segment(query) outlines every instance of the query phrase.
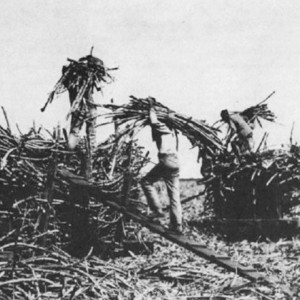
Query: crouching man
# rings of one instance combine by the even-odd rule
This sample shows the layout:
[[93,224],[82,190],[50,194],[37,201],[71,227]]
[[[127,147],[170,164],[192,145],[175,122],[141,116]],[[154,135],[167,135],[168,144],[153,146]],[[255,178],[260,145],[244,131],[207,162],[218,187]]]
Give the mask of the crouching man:
[[177,139],[174,131],[158,120],[155,110],[152,106],[149,112],[150,123],[152,130],[152,136],[157,146],[159,163],[142,179],[141,184],[149,205],[149,206],[153,212],[149,217],[156,219],[164,217],[164,215],[156,188],[154,187],[154,183],[161,179],[166,183],[167,191],[170,201],[170,232],[178,235],[182,234],[182,209],[180,200],[179,163],[177,152]]

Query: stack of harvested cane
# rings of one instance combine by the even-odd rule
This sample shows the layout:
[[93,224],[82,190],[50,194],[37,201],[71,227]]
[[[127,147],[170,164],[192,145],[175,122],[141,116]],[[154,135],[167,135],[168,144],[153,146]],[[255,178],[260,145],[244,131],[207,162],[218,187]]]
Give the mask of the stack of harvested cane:
[[[68,235],[70,231],[70,221],[74,216],[74,211],[80,214],[80,210],[88,210],[91,228],[91,239],[98,237],[105,239],[112,236],[120,215],[113,212],[91,198],[88,207],[69,208],[71,204],[69,184],[57,173],[53,183],[52,199],[48,201],[48,189],[50,172],[56,173],[61,165],[76,174],[81,174],[81,161],[80,152],[71,152],[67,150],[66,141],[58,128],[53,134],[45,130],[32,128],[27,134],[16,135],[12,134],[9,125],[6,129],[0,125],[0,159],[1,163],[0,178],[0,194],[1,200],[0,204],[1,220],[1,234],[5,234],[11,230],[22,231],[23,225],[27,228],[26,234],[33,236],[45,233],[44,218],[47,211],[48,217],[49,230],[58,230],[47,242],[52,244],[55,239],[55,244],[68,246],[70,242]],[[113,135],[108,140],[98,145],[93,158],[94,169],[93,178],[94,184],[99,187],[103,196],[112,197],[117,201],[121,200],[125,185],[127,189],[128,200],[136,200],[138,183],[140,170],[147,162],[142,150],[133,139],[125,136],[121,139]],[[132,178],[128,187],[127,178]],[[56,171],[52,169],[55,161]]]
[[223,153],[215,157],[213,161],[212,174],[211,178],[207,183],[207,197],[206,204],[218,218],[244,219],[263,218],[267,219],[276,218],[281,218],[289,214],[291,210],[295,205],[299,205],[299,201],[292,201],[290,197],[291,192],[300,188],[300,161],[299,148],[294,146],[290,151],[279,151],[271,150],[243,156],[238,160],[233,153]]
[[[45,130],[32,128],[27,134],[23,134],[19,136],[12,134],[10,130],[0,126],[0,150],[1,168],[0,189],[3,196],[7,195],[17,199],[26,195],[33,195],[43,191],[46,179],[49,163],[57,156],[58,164],[62,164],[67,168],[76,174],[80,174],[80,158],[77,153],[73,152],[67,150],[66,142],[62,134],[55,130],[53,134]],[[113,135],[109,139],[98,146],[95,152],[93,161],[94,167],[94,172],[93,176],[96,185],[103,186],[103,192],[112,193],[117,193],[121,191],[119,187],[113,188],[116,182],[122,182],[124,172],[130,162],[131,170],[138,177],[138,171],[146,162],[144,158],[142,148],[137,145],[136,141],[129,139],[116,139]],[[57,180],[57,188],[64,182]],[[129,162],[129,154],[132,153],[131,157]]]
[[[68,151],[64,136],[58,128],[53,134],[45,130],[32,128],[27,134],[16,135],[12,133],[7,119],[7,128],[0,126],[0,159],[1,163],[0,180],[0,269],[1,276],[0,289],[0,299],[28,299],[33,296],[50,298],[107,299],[119,295],[121,284],[125,294],[136,293],[125,278],[126,272],[95,257],[86,257],[80,260],[70,256],[65,251],[72,252],[72,239],[78,232],[73,235],[73,224],[77,222],[76,216],[84,214],[88,211],[88,229],[89,235],[85,246],[93,253],[106,257],[114,254],[115,247],[114,241],[115,231],[121,215],[90,198],[87,208],[71,202],[69,185],[64,179],[51,173],[61,165],[76,174],[81,173],[81,158],[78,153]],[[98,146],[94,156],[94,183],[100,187],[101,195],[113,196],[116,201],[120,200],[126,186],[129,200],[136,195],[137,182],[140,170],[147,161],[143,154],[143,149],[138,146],[134,140],[125,136],[121,138],[112,135],[108,140]],[[131,178],[130,185],[124,178]],[[49,185],[51,176],[55,180]],[[109,246],[105,240],[112,242]],[[49,186],[54,188],[49,192]]]

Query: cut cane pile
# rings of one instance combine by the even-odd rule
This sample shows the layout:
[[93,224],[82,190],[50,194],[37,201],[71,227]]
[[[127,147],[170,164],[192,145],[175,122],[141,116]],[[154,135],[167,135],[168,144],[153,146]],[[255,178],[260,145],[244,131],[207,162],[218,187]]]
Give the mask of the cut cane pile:
[[268,219],[272,219],[281,218],[285,216],[290,216],[295,206],[300,204],[298,199],[291,196],[300,189],[300,162],[299,147],[293,146],[288,150],[269,150],[260,152],[250,155],[246,155],[239,159],[232,153],[224,153],[214,157],[211,176],[206,185],[207,189],[207,209],[211,209],[218,218],[243,219],[257,218]]
[[[155,241],[155,252],[149,256],[131,254],[131,257],[104,260],[99,257],[110,257],[115,245],[106,243],[115,239],[116,227],[120,224],[121,216],[91,198],[88,206],[73,205],[69,185],[57,172],[51,197],[51,177],[55,168],[59,169],[61,165],[76,174],[82,174],[81,153],[74,153],[67,150],[65,137],[59,128],[52,133],[46,130],[33,128],[26,134],[13,135],[7,119],[7,128],[0,126],[0,156],[1,160],[0,193],[0,229],[0,299],[171,299],[187,299],[186,295],[204,298],[252,300],[265,299],[289,299],[279,290],[250,283],[172,244],[167,242],[135,224],[133,229],[138,239]],[[260,182],[263,186],[261,195],[256,191],[255,198],[243,199],[259,214],[269,214],[274,207],[270,204],[265,210],[258,209],[257,205],[262,205],[264,194],[276,187],[276,193],[284,198],[291,190],[298,188],[298,148],[293,146],[289,152],[262,152],[238,161],[229,154],[218,154],[213,169],[213,178],[207,182],[208,198],[204,204],[220,216],[232,211],[236,214],[237,197],[237,190],[248,182],[250,191]],[[103,193],[118,200],[124,192],[125,179],[131,178],[130,200],[134,201],[139,197],[137,187],[140,171],[147,160],[132,136],[135,128],[141,128],[147,124],[149,104],[147,99],[132,99],[135,106],[124,108],[125,114],[116,106],[110,106],[113,110],[112,115],[121,127],[118,133],[99,145],[95,152],[93,162],[93,182],[101,188]],[[246,265],[254,263],[256,268],[267,275],[274,275],[278,282],[290,284],[295,296],[299,291],[299,240],[272,242],[254,242],[226,243],[214,235],[207,235],[191,229],[189,234],[220,254],[225,254]],[[218,153],[223,147],[214,130],[202,122],[183,117],[156,102],[154,105],[159,118],[188,137],[194,146],[199,138],[211,150]],[[88,211],[91,232],[87,244],[89,250],[78,258],[72,257],[72,225],[84,211]],[[298,202],[286,196],[282,212],[288,214]],[[189,221],[191,209],[185,209],[185,220]],[[222,212],[218,211],[218,205],[223,207]]]
[[[131,290],[130,285],[117,273],[124,274],[124,271],[116,267],[109,268],[107,263],[95,257],[78,260],[66,252],[75,253],[80,256],[88,252],[81,253],[72,248],[72,239],[76,238],[76,233],[72,232],[72,227],[83,214],[88,215],[89,232],[84,249],[90,249],[90,254],[95,253],[106,257],[112,255],[115,249],[113,241],[117,225],[121,219],[120,215],[91,198],[87,207],[72,203],[72,195],[69,184],[58,174],[61,165],[76,174],[81,174],[81,159],[85,152],[68,152],[64,136],[58,127],[53,133],[41,128],[32,128],[28,133],[16,135],[12,133],[7,117],[7,127],[0,126],[0,157],[1,161],[0,180],[0,295],[4,299],[31,299],[32,296],[67,299],[107,299],[118,296],[120,286],[124,286]],[[95,150],[93,162],[94,168],[93,183],[100,188],[102,196],[113,197],[118,201],[128,178],[132,178],[128,192],[129,200],[138,193],[136,189],[140,170],[147,161],[142,148],[137,145],[134,139],[118,138],[113,135]]]

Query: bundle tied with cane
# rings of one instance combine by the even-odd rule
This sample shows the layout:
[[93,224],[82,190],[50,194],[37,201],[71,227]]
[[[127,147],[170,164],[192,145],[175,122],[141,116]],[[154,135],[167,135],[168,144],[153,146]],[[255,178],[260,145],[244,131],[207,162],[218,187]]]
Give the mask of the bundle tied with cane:
[[124,125],[127,129],[122,131],[122,134],[139,131],[146,126],[149,125],[149,110],[152,106],[156,113],[159,121],[165,123],[168,127],[180,132],[189,139],[193,147],[197,146],[201,144],[206,148],[209,148],[213,152],[217,152],[224,149],[222,143],[217,135],[217,130],[204,122],[191,117],[189,117],[170,109],[151,97],[145,98],[137,98],[133,96],[130,96],[130,103],[121,106],[112,104],[103,105],[103,107],[110,109],[112,112],[105,114],[103,118],[110,118],[109,122],[103,122],[100,126],[115,122],[120,126]]

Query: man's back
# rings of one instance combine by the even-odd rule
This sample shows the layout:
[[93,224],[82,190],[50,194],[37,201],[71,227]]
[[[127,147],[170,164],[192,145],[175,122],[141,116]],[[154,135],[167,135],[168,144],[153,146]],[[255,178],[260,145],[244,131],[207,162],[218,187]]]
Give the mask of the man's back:
[[169,129],[167,125],[159,121],[154,110],[150,110],[150,118],[152,131],[152,135],[153,139],[156,143],[158,150],[159,153],[176,153],[177,151],[177,141],[174,130]]
[[244,137],[248,137],[252,132],[252,130],[250,126],[240,114],[236,113],[231,115],[230,114],[231,127],[240,135]]

